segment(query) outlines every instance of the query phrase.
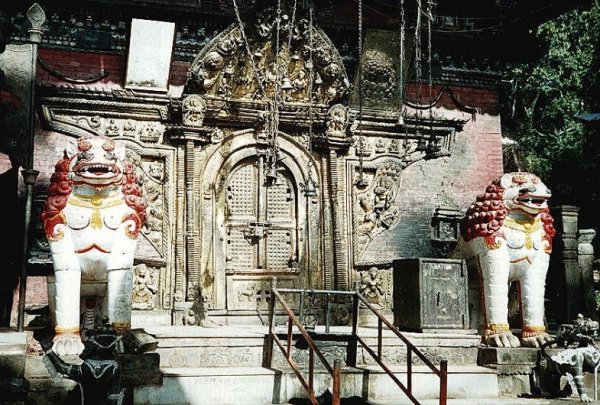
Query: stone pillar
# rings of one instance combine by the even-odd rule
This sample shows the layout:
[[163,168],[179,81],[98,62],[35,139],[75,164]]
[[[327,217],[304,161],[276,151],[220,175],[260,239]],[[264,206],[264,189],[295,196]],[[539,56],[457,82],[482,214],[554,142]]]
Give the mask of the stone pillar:
[[349,286],[348,281],[347,254],[342,222],[344,217],[343,195],[340,196],[338,161],[338,153],[334,150],[330,150],[329,159],[329,173],[331,177],[331,189],[332,211],[334,249],[335,271],[335,288],[341,290],[348,290]]
[[322,191],[321,195],[323,207],[323,227],[322,231],[323,241],[323,257],[324,279],[324,289],[334,289],[335,287],[334,271],[332,226],[331,201],[331,195],[329,185],[329,161],[328,156],[323,155],[321,159],[321,169],[322,177],[321,181],[322,185]]
[[[563,308],[562,313],[558,313],[558,323],[566,323],[575,318],[578,313],[579,297],[582,293],[580,286],[580,276],[578,258],[578,243],[577,239],[578,215],[579,207],[567,205],[564,205],[553,208],[553,215],[556,227],[558,233],[554,241],[556,248],[555,259],[561,263],[556,263],[553,270],[560,272],[552,277],[556,282],[554,291],[560,293],[562,283],[562,297],[558,298],[563,302],[555,303],[555,308]],[[554,296],[549,298],[553,300]]]
[[596,234],[595,229],[581,229],[578,233],[578,262],[580,274],[580,280],[582,293],[581,298],[580,307],[585,316],[593,319],[597,319],[596,303],[595,296],[593,274],[594,250],[592,242]]
[[[173,324],[178,325],[182,324],[191,325],[201,324],[206,316],[206,312],[202,300],[202,293],[200,283],[200,259],[196,241],[198,237],[198,224],[196,220],[196,196],[198,191],[195,186],[196,170],[196,153],[199,147],[210,142],[210,136],[208,130],[202,126],[202,120],[198,120],[198,126],[172,127],[167,134],[169,140],[178,144],[177,157],[177,174],[176,195],[177,219],[175,242],[175,258],[176,262],[175,287],[175,301],[173,311]],[[189,118],[189,114],[184,117],[184,123],[186,123],[185,117]],[[186,112],[184,100],[184,113]]]

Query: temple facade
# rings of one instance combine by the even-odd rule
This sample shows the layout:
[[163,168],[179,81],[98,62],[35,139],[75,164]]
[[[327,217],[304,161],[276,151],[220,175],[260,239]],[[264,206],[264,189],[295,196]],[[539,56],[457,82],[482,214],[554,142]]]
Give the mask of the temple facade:
[[[133,12],[111,13],[93,7],[78,13],[48,4],[45,35],[40,46],[37,79],[34,168],[40,171],[35,188],[33,211],[28,302],[45,302],[45,276],[52,273],[50,252],[38,217],[53,169],[68,142],[83,136],[105,136],[126,144],[128,159],[134,163],[148,203],[147,218],[137,247],[133,296],[134,322],[159,325],[192,324],[205,315],[223,322],[256,322],[266,306],[272,276],[284,287],[347,290],[357,287],[374,303],[389,311],[392,307],[392,261],[399,258],[448,256],[457,237],[456,221],[475,195],[502,172],[502,150],[496,72],[477,67],[460,70],[436,53],[431,81],[409,74],[410,58],[399,59],[399,35],[389,30],[365,29],[361,55],[333,25],[321,24],[329,10],[313,20],[308,9],[284,10],[285,26],[276,26],[276,8],[267,8],[256,14],[247,14],[243,26],[226,18],[211,20],[199,13],[193,22],[175,13],[175,38],[167,85],[160,90],[128,81],[127,49]],[[23,41],[22,19],[13,17],[13,41]],[[19,97],[9,89],[2,92],[4,100],[18,106]],[[2,167],[10,168],[9,155],[19,155],[17,146],[2,157]]]

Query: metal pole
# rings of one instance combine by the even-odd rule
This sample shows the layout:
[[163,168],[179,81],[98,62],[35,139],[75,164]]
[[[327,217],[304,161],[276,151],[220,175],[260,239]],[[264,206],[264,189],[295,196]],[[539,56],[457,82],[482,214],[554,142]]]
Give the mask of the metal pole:
[[447,379],[448,375],[447,370],[447,360],[441,360],[440,365],[440,393],[439,404],[442,405],[446,405],[447,403]]
[[25,189],[25,207],[23,227],[23,237],[19,294],[18,313],[17,328],[20,333],[24,330],[24,325],[26,294],[26,288],[27,268],[29,252],[29,235],[33,197],[33,190],[39,171],[33,170],[34,144],[35,122],[35,99],[36,69],[38,49],[38,45],[41,41],[41,37],[42,33],[41,28],[45,20],[45,14],[42,8],[36,2],[28,9],[27,16],[32,26],[29,30],[29,41],[31,44],[31,70],[28,105],[27,135],[25,144],[26,148],[26,155],[23,167],[22,174],[26,188]]
[[332,405],[340,405],[340,400],[341,392],[340,388],[341,384],[341,363],[340,359],[335,359],[334,364],[333,374],[332,401]]
[[274,324],[276,298],[276,294],[272,291],[276,290],[277,282],[276,276],[271,279],[271,293],[269,297],[269,335],[268,333],[266,352],[265,361],[266,367],[272,367],[273,344]]

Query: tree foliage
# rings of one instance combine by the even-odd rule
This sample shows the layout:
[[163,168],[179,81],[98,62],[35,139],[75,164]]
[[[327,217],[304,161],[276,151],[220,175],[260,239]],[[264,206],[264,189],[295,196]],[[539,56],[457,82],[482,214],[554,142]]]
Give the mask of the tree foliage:
[[588,7],[570,11],[540,25],[535,32],[539,48],[531,63],[521,63],[512,67],[509,73],[510,85],[503,112],[503,128],[505,135],[518,142],[519,151],[523,158],[523,169],[536,173],[546,180],[553,187],[554,203],[567,203],[580,205],[587,199],[586,194],[593,191],[600,196],[600,154],[600,139],[586,139],[587,129],[574,119],[575,115],[590,112],[600,112],[600,3],[596,1]]

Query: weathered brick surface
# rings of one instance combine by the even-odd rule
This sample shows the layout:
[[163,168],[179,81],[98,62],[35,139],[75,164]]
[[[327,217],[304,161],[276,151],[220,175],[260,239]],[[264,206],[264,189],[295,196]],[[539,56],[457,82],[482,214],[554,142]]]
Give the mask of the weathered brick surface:
[[[374,237],[361,261],[372,262],[388,261],[399,257],[431,257],[435,255],[430,243],[431,233],[431,219],[436,207],[446,205],[465,210],[493,179],[501,175],[503,170],[500,119],[498,115],[477,114],[473,117],[469,114],[454,110],[442,109],[435,110],[435,115],[450,118],[469,119],[462,132],[457,133],[452,156],[427,161],[423,160],[409,166],[402,172],[402,181],[399,196],[400,220],[395,226]],[[482,92],[484,99],[493,100],[495,96]],[[478,99],[474,98],[468,101],[477,107]],[[457,89],[454,94],[463,94],[463,89]],[[465,89],[464,94],[468,95],[471,89]]]
[[47,65],[54,70],[69,78],[76,79],[88,79],[97,77],[107,72],[108,76],[99,81],[92,84],[79,84],[65,83],[62,80],[41,67],[38,68],[38,83],[44,85],[66,85],[74,87],[118,87],[124,84],[126,60],[123,56],[95,53],[75,52],[71,51],[41,48],[39,51],[40,56]]

